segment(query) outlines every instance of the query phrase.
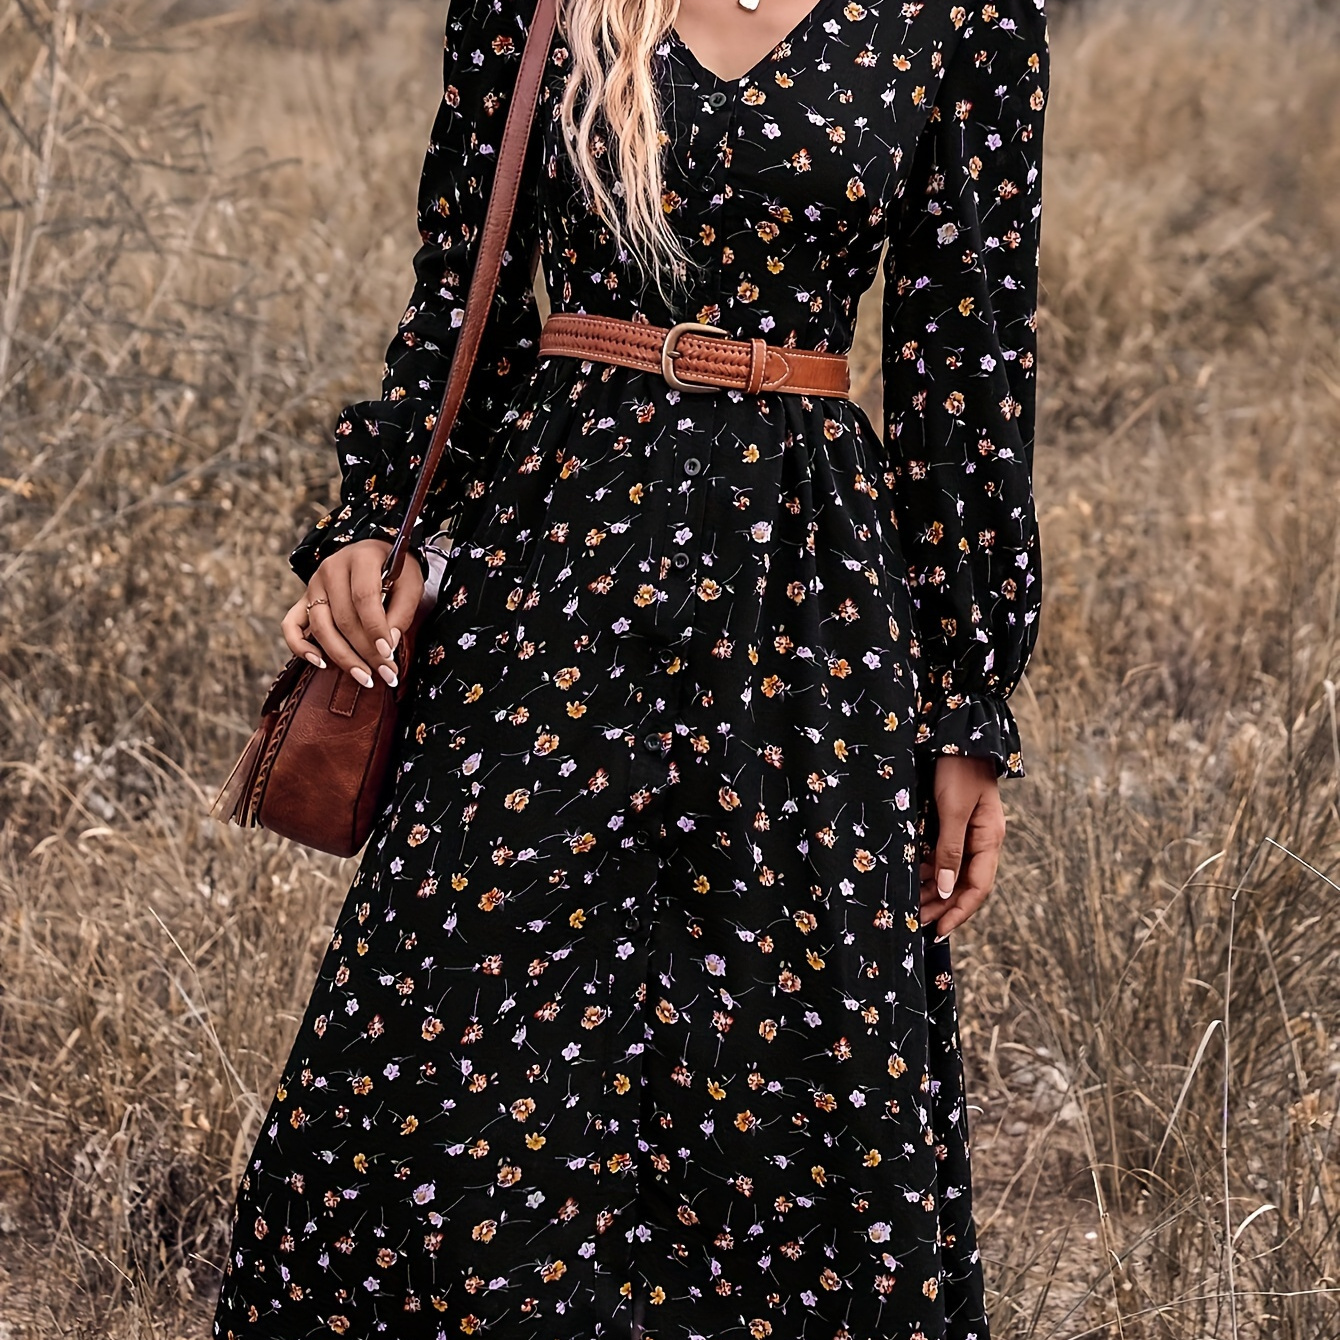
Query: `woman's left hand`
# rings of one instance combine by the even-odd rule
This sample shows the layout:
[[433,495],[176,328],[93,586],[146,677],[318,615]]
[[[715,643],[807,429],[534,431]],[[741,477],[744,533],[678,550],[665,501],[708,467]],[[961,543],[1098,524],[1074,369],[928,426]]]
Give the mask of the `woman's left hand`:
[[936,759],[933,797],[939,827],[933,865],[922,862],[920,867],[921,923],[935,923],[938,938],[947,935],[980,909],[994,886],[1006,825],[995,765],[991,759],[946,755]]

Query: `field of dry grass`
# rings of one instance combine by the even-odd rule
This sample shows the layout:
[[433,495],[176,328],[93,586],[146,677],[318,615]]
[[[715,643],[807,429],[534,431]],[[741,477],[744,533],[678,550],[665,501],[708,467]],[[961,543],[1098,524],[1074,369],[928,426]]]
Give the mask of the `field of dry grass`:
[[[1340,1335],[1340,733],[1340,194],[1340,18],[1321,0],[1081,0],[1055,8],[1044,235],[1045,300],[1037,477],[1047,590],[1041,643],[1018,703],[1030,776],[1006,790],[1012,830],[997,895],[960,939],[980,1215],[997,1340],[1331,1340]],[[224,1248],[231,1195],[352,867],[205,819],[202,804],[240,742],[281,651],[276,618],[294,593],[284,554],[331,494],[334,458],[324,443],[337,406],[367,393],[408,287],[414,183],[436,96],[442,0],[272,0],[262,5],[0,0],[0,1337],[203,1337]],[[869,368],[878,332],[866,327],[858,351]]]

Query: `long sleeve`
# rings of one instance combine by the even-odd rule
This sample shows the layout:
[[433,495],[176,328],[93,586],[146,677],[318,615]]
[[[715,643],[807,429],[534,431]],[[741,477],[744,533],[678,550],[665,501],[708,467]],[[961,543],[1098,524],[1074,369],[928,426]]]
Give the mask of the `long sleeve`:
[[921,652],[917,746],[922,751],[993,758],[998,775],[1024,775],[1017,726],[1007,700],[1022,676],[1036,640],[1041,596],[1041,563],[1032,485],[1043,122],[1050,78],[1044,0],[999,0],[976,8],[951,55],[889,231],[883,314],[884,421],[898,534],[909,569],[914,628]]
[[[334,432],[342,474],[340,503],[311,529],[289,557],[293,569],[306,581],[334,547],[370,538],[394,540],[429,441],[461,323],[502,134],[535,1],[504,5],[500,0],[451,0],[444,47],[444,91],[423,166],[418,196],[418,221],[422,245],[414,257],[415,281],[409,303],[386,353],[381,399],[351,404],[340,413]],[[480,497],[489,470],[490,448],[511,395],[536,364],[540,323],[532,288],[532,254],[538,238],[535,212],[525,206],[527,183],[535,180],[538,135],[532,133],[520,199],[506,247],[496,295],[461,412],[449,440],[417,530],[419,537],[433,533],[470,499]]]

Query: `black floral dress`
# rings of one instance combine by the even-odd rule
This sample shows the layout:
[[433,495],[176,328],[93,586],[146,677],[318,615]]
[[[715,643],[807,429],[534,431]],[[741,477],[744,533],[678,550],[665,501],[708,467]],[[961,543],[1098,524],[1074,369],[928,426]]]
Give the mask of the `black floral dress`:
[[[1005,776],[1024,771],[1008,700],[1035,641],[1041,577],[1031,483],[1042,128],[1049,73],[1043,1],[819,3],[739,81],[715,78],[672,32],[655,53],[665,118],[666,210],[701,269],[672,311],[626,261],[583,201],[554,117],[569,54],[557,35],[496,305],[429,521],[455,527],[442,600],[424,636],[394,790],[366,851],[242,1182],[214,1329],[219,1337],[610,1337],[615,1340],[987,1340],[983,1279],[971,1208],[967,1117],[949,950],[918,924],[918,858],[935,833],[927,786],[937,754],[988,756]],[[422,178],[417,284],[389,354],[382,399],[348,407],[337,423],[344,496],[293,555],[304,578],[339,544],[393,534],[441,394],[532,1],[454,0],[447,24],[445,88]],[[530,268],[537,246],[554,309],[717,324],[738,336],[843,352],[886,240],[882,430],[852,401],[778,393],[679,394],[655,374],[539,354]]]

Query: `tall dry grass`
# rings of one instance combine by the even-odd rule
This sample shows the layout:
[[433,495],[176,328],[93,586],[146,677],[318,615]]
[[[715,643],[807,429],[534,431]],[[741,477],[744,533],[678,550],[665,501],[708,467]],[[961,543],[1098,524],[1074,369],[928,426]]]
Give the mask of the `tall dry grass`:
[[[1007,789],[1012,829],[998,894],[959,938],[981,1222],[997,1337],[1328,1340],[1340,1335],[1340,920],[1337,916],[1340,632],[1340,196],[1340,25],[1330,5],[1299,0],[1110,0],[1057,7],[1045,198],[1042,411],[1036,472],[1047,592],[1040,649],[1018,698],[1031,776]],[[127,1],[0,0],[0,1134],[0,1338],[203,1336],[226,1238],[230,1193],[300,1012],[350,867],[202,817],[202,799],[237,746],[280,651],[275,619],[293,592],[283,555],[332,492],[327,433],[337,405],[367,393],[407,289],[415,176],[435,101],[442,0],[296,0],[244,6]],[[868,370],[877,346],[871,293],[858,351]]]

